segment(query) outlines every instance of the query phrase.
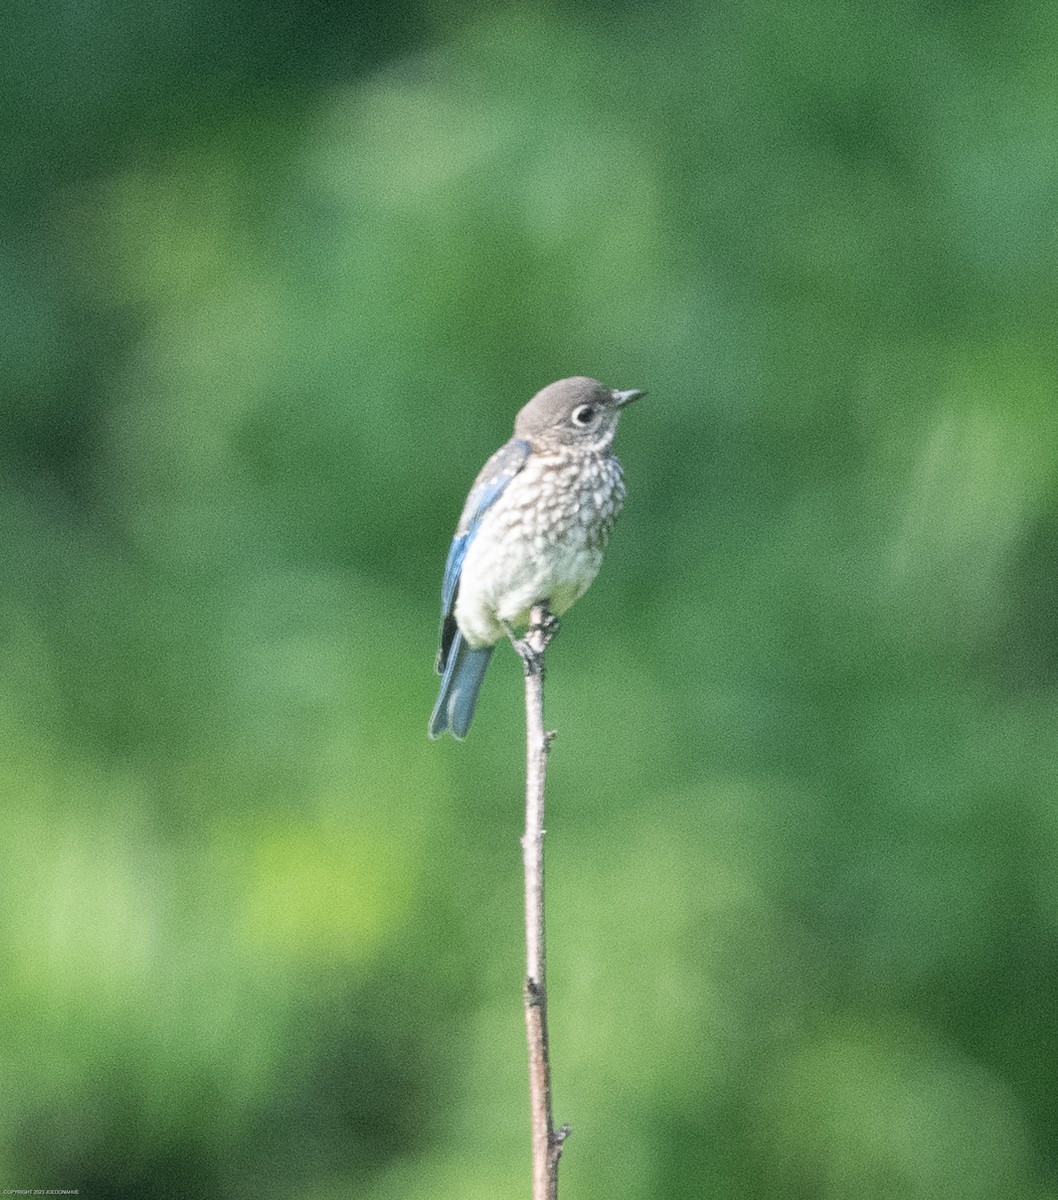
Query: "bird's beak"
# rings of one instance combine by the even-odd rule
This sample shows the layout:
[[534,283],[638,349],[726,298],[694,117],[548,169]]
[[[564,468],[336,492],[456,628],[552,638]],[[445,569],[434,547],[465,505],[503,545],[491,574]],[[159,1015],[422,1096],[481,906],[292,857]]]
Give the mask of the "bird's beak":
[[612,394],[615,406],[620,408],[632,403],[646,395],[646,391],[635,389],[624,391],[614,390]]

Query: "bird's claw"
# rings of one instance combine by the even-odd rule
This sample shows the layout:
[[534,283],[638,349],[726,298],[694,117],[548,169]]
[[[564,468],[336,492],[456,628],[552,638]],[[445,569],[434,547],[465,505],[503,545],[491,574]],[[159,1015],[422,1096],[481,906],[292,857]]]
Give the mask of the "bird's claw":
[[560,628],[560,618],[545,607],[541,619],[530,624],[527,631],[527,635],[538,632],[544,635],[545,642],[556,636]]
[[539,669],[544,651],[551,640],[559,631],[560,623],[559,618],[548,610],[546,603],[534,607],[532,611],[533,616],[539,614],[537,620],[531,620],[523,636],[519,637],[511,625],[505,621],[501,623],[513,647],[521,659],[526,676],[536,673]]
[[529,642],[528,631],[524,637],[519,637],[512,626],[506,622],[502,622],[503,627],[514,649],[518,655],[522,663],[524,671],[527,676],[531,674],[534,668],[537,654]]

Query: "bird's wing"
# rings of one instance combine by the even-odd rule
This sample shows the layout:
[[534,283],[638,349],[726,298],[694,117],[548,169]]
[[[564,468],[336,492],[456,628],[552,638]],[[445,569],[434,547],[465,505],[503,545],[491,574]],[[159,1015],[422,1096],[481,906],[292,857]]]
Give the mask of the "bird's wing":
[[530,454],[529,442],[519,439],[512,439],[491,456],[479,474],[468,496],[447,558],[442,587],[442,624],[441,647],[438,657],[438,672],[442,671],[455,628],[453,613],[462,565],[468,548],[485,514],[525,464]]

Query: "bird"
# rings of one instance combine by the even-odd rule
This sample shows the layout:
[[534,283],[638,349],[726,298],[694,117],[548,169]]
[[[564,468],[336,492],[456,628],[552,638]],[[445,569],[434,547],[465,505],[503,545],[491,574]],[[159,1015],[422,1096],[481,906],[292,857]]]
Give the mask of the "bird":
[[553,382],[535,394],[516,416],[513,437],[490,457],[472,484],[449,551],[443,577],[440,645],[435,665],[442,682],[427,730],[431,739],[447,732],[461,741],[469,729],[483,679],[496,643],[528,623],[531,608],[544,603],[557,618],[585,593],[598,573],[607,541],[626,496],[621,467],[611,448],[622,409],[646,394],[643,390],[612,390],[593,378],[578,376]]

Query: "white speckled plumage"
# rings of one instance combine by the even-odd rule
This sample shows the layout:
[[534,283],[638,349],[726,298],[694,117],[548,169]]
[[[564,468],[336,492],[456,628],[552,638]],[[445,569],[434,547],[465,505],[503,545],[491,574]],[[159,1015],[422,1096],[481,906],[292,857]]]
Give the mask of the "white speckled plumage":
[[532,455],[521,472],[508,484],[502,505],[494,505],[485,515],[464,560],[455,608],[456,622],[471,647],[493,644],[504,635],[504,626],[521,627],[528,623],[530,607],[546,598],[553,613],[560,616],[586,591],[598,573],[608,539],[626,496],[620,463],[613,454],[586,451],[572,455],[568,452]]

